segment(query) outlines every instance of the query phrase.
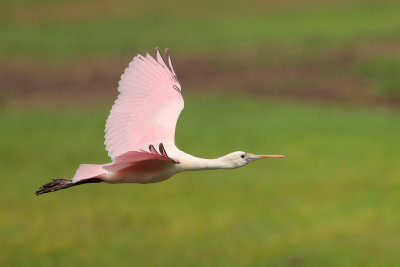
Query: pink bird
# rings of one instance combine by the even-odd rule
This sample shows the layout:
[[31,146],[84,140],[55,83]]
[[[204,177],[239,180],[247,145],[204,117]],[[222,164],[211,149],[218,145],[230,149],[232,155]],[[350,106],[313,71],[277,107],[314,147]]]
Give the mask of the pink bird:
[[153,183],[163,181],[180,172],[187,171],[222,169],[231,169],[241,167],[257,159],[270,158],[285,158],[281,155],[259,155],[238,151],[226,155],[215,159],[207,159],[195,157],[182,151],[177,148],[174,141],[175,129],[178,118],[184,107],[184,102],[181,91],[181,86],[174,71],[168,49],[166,51],[164,60],[157,48],[155,58],[147,53],[146,56],[138,55],[132,60],[122,76],[118,86],[119,95],[112,108],[106,123],[105,145],[112,162],[104,165],[92,164],[81,164],[72,179],[63,178],[55,179],[39,188],[36,195],[55,191],[82,184],[103,182],[112,184],[117,183]]

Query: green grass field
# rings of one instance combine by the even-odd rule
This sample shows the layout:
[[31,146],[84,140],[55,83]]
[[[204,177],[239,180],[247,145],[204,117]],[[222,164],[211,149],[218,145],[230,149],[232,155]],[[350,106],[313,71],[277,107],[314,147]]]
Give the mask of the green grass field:
[[184,1],[163,2],[158,0],[147,2],[117,0],[112,2],[88,0],[84,1],[49,1],[7,0],[0,3],[0,31],[1,35],[0,56],[4,62],[24,61],[49,62],[61,62],[78,61],[83,59],[123,57],[130,58],[133,54],[153,51],[154,47],[169,47],[174,54],[182,56],[204,55],[210,59],[214,55],[256,54],[259,61],[264,62],[300,61],[307,62],[324,57],[328,54],[341,54],[346,61],[353,61],[350,67],[343,67],[348,76],[354,80],[366,78],[370,81],[370,89],[385,97],[400,96],[400,91],[398,69],[400,65],[399,49],[400,33],[400,1],[360,1],[356,0],[328,3],[294,0],[283,3],[275,1],[228,1],[207,1],[197,5]]
[[399,262],[398,245],[400,241],[398,207],[400,203],[400,167],[398,163],[400,120],[398,111],[357,107],[338,107],[306,103],[258,100],[240,95],[230,96],[204,94],[187,96],[185,109],[178,123],[177,143],[180,148],[197,156],[216,157],[234,150],[243,150],[256,153],[283,153],[287,159],[271,159],[257,162],[238,170],[183,173],[163,183],[148,185],[87,185],[38,197],[32,194],[37,187],[53,177],[71,177],[79,163],[100,163],[108,161],[103,144],[103,129],[109,105],[90,108],[66,107],[58,110],[53,107],[23,109],[10,107],[1,109],[0,121],[3,126],[0,153],[3,185],[0,190],[1,231],[0,260],[2,266],[177,266],[289,266],[293,265],[318,266],[392,266]]
[[130,54],[132,50],[138,50],[158,46],[190,52],[194,51],[223,52],[241,49],[279,50],[281,46],[304,48],[309,52],[328,47],[345,46],[359,46],[367,41],[380,43],[397,41],[400,37],[400,21],[399,17],[400,5],[398,1],[388,1],[384,4],[376,1],[339,1],[335,4],[319,3],[312,1],[292,1],[280,4],[275,1],[253,2],[234,1],[226,2],[207,1],[197,5],[183,1],[165,2],[157,0],[147,4],[117,0],[115,5],[107,6],[107,2],[83,1],[25,1],[4,1],[2,5],[3,21],[0,25],[3,40],[0,44],[0,56],[18,56],[40,58],[70,58],[124,54]]
[[[316,266],[397,266],[400,261],[400,193],[399,135],[400,129],[399,103],[400,87],[400,1],[340,0],[330,3],[311,0],[267,1],[203,1],[194,6],[190,1],[62,0],[5,0],[0,2],[0,82],[5,81],[10,88],[0,84],[0,167],[2,178],[0,193],[0,266]],[[213,158],[237,150],[258,153],[287,155],[287,159],[267,159],[236,170],[182,173],[162,183],[147,185],[85,185],[38,197],[33,192],[52,178],[71,177],[80,163],[105,163],[109,161],[104,146],[104,125],[113,99],[87,98],[55,99],[44,95],[50,92],[69,89],[72,85],[58,76],[68,76],[75,66],[82,68],[71,77],[79,89],[95,94],[97,87],[89,82],[107,71],[91,72],[84,63],[93,60],[106,69],[138,53],[151,52],[156,46],[171,49],[175,62],[185,59],[185,73],[206,81],[210,78],[195,67],[198,59],[208,59],[202,64],[226,65],[226,70],[251,69],[241,77],[245,82],[233,90],[246,89],[246,80],[260,86],[254,97],[239,92],[231,93],[223,85],[227,75],[210,87],[189,91],[182,83],[186,104],[178,124],[176,140],[179,148],[196,156]],[[258,78],[265,74],[278,77],[270,83],[283,91],[297,92],[298,100],[275,99],[263,91],[265,84]],[[394,108],[365,106],[345,95],[375,97],[382,106],[390,102]],[[336,105],[304,100],[314,91],[325,96],[319,99],[347,102]],[[52,66],[66,66],[56,78],[45,72]],[[48,101],[29,102],[42,96]],[[342,95],[330,94],[329,90],[342,91]],[[280,84],[279,76],[288,81]],[[239,60],[229,60],[238,55]]]

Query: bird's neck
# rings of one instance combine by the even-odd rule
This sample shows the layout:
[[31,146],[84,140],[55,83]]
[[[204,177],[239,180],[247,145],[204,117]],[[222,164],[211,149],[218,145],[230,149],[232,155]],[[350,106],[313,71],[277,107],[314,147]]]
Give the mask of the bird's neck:
[[228,161],[223,157],[218,158],[214,159],[208,159],[193,157],[193,158],[187,161],[182,164],[182,168],[186,171],[208,170],[221,169],[231,169],[237,167],[230,164],[232,163]]

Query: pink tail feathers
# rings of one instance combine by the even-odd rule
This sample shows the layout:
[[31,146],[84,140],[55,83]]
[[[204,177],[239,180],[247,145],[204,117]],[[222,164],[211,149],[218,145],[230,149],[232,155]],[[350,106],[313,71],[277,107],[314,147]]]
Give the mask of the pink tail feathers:
[[107,173],[107,169],[106,171],[103,167],[103,165],[93,164],[81,164],[77,170],[74,176],[72,181],[75,183],[79,181],[91,178],[99,177],[100,176]]

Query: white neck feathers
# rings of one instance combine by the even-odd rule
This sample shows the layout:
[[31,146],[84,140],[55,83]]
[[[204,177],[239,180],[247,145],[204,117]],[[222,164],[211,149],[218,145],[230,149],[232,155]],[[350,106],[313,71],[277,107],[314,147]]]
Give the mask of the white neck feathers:
[[230,169],[234,168],[239,167],[235,162],[229,160],[224,156],[219,158],[213,159],[206,159],[194,157],[192,157],[184,162],[182,164],[181,168],[185,171],[207,170],[220,169]]

